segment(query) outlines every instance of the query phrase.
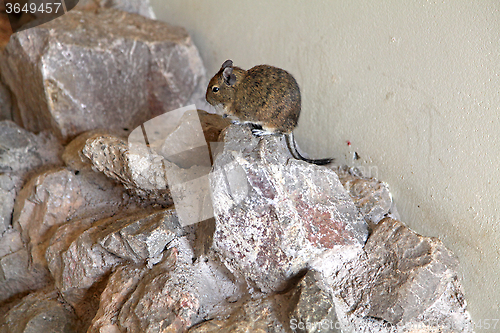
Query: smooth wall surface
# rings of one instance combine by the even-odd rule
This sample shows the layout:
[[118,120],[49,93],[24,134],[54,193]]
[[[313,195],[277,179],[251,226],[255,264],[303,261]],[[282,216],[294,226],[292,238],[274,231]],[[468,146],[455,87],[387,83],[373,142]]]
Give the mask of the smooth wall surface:
[[[224,60],[232,59],[236,65],[245,68],[264,63],[284,68],[293,74],[301,87],[303,102],[297,137],[300,147],[314,157],[334,156],[338,162],[361,166],[389,184],[403,221],[422,235],[439,237],[459,258],[463,283],[471,314],[476,322],[488,319],[500,319],[500,213],[498,209],[500,200],[500,2],[496,0],[415,1],[372,1],[368,0],[334,1],[236,1],[152,0],[157,18],[187,28],[198,47],[210,75],[216,72]],[[360,160],[353,160],[354,151],[359,154]]]

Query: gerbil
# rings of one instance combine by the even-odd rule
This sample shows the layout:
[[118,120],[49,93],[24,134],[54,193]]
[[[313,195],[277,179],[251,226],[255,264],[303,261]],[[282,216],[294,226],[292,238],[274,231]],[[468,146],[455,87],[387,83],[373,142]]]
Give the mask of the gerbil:
[[299,86],[293,76],[284,70],[276,67],[265,65],[260,65],[247,70],[234,66],[232,60],[226,60],[222,65],[218,73],[211,79],[207,88],[206,97],[207,102],[214,106],[225,117],[229,117],[239,123],[247,123],[253,125],[252,132],[256,135],[277,135],[284,134],[286,138],[288,147],[294,157],[315,164],[322,165],[330,163],[333,159],[308,159],[301,156],[297,149],[293,135],[293,131],[297,125],[301,109],[301,98]]

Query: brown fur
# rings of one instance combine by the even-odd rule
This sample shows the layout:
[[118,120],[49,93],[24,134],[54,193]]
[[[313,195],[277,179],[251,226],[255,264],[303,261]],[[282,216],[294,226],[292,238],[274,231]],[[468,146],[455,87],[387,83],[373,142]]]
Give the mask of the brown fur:
[[[260,125],[265,130],[276,133],[291,133],[297,125],[301,109],[301,100],[299,87],[293,76],[284,70],[276,67],[265,65],[256,66],[248,70],[244,70],[238,67],[233,67],[231,62],[232,73],[236,79],[235,83],[231,85],[224,80],[224,67],[212,78],[207,88],[206,99],[212,105],[222,105],[225,114],[236,118],[241,122],[246,122]],[[213,91],[214,86],[219,88],[218,92]]]

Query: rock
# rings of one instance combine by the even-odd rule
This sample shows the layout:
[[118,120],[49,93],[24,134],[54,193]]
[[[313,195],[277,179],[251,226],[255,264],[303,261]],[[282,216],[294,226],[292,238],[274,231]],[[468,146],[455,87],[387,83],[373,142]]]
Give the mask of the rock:
[[331,295],[319,287],[321,280],[321,276],[316,272],[312,271],[308,271],[304,277],[297,286],[292,299],[297,299],[295,307],[288,316],[287,322],[290,323],[290,328],[295,332],[305,333],[316,332],[341,332],[341,327],[336,315],[334,303]]
[[125,265],[117,268],[117,269],[110,277],[106,287],[100,297],[100,301],[99,308],[87,332],[87,333],[116,332],[121,332],[120,328],[117,322],[117,316],[124,304],[137,287],[137,286],[144,276],[144,275],[150,271],[142,266]]
[[110,178],[120,182],[135,195],[145,199],[152,200],[159,204],[166,206],[172,205],[172,201],[168,187],[165,173],[164,158],[153,151],[145,145],[137,144],[130,145],[123,139],[110,135],[98,135],[87,140],[82,152],[85,157],[89,159],[95,170],[102,172]]
[[174,211],[168,209],[157,211],[146,210],[133,213],[125,213],[95,222],[87,219],[73,221],[60,227],[53,236],[51,244],[47,249],[46,254],[49,269],[55,280],[56,286],[63,296],[70,304],[75,305],[83,300],[88,289],[111,272],[114,267],[124,263],[148,263],[152,265],[161,260],[161,254],[166,245],[176,237],[183,234]]
[[94,318],[88,332],[119,332],[123,331],[132,332],[183,332],[191,325],[207,318],[211,318],[223,312],[228,303],[226,299],[238,297],[240,288],[227,276],[227,272],[209,258],[200,258],[193,262],[193,251],[186,237],[180,237],[169,244],[168,254],[164,256],[162,262],[150,269],[143,266],[131,265],[121,266],[111,276],[102,294],[98,312]]
[[39,332],[63,333],[78,332],[78,324],[76,316],[70,307],[59,300],[57,292],[54,291],[50,292],[40,291],[29,295],[23,298],[21,302],[11,309],[4,317],[2,321],[4,323],[2,332],[23,333],[41,333]]
[[151,118],[187,104],[206,83],[205,70],[197,50],[186,31],[182,28],[113,9],[107,9],[94,12],[81,12],[73,10],[54,21],[16,33],[7,46],[0,62],[1,75],[17,99],[20,114],[24,127],[34,132],[49,129],[66,142],[80,133],[97,128],[115,129],[134,128]]
[[15,198],[26,178],[31,174],[43,167],[55,166],[62,164],[61,157],[62,147],[55,137],[47,133],[41,133],[36,135],[21,128],[11,121],[0,121],[0,236],[11,224]]
[[21,239],[21,235],[19,231],[13,228],[9,228],[3,232],[0,238],[0,258],[4,257],[4,256],[17,251],[23,248],[23,244]]
[[290,331],[285,328],[288,323],[283,322],[277,311],[284,300],[281,298],[276,298],[274,295],[266,298],[261,298],[254,300],[249,300],[241,305],[234,307],[234,309],[227,318],[215,319],[201,323],[189,329],[188,333],[221,333],[244,332],[260,332],[284,333]]
[[26,248],[21,248],[20,250],[6,255],[0,258],[0,302],[4,301],[17,294],[28,291],[42,288],[48,285],[51,281],[51,279],[46,268],[37,263],[31,263],[30,254]]
[[0,121],[0,173],[20,172],[24,173],[28,171],[32,172],[43,165],[60,165],[61,161],[62,147],[55,137],[48,133],[41,133],[36,135],[20,127],[11,121]]
[[125,139],[129,133],[126,131],[115,131],[99,130],[99,129],[82,133],[65,146],[62,158],[67,168],[74,172],[87,171],[92,170],[92,164],[90,160],[83,154],[83,150],[87,142],[88,141],[92,141],[97,138],[106,136],[115,137],[122,139]]
[[195,323],[201,321],[201,317],[208,316],[222,303],[227,303],[226,299],[238,291],[235,285],[225,276],[203,261],[192,264],[192,252],[185,239],[179,239],[169,251],[169,256],[160,264],[156,266],[142,279],[121,310],[118,319],[119,325],[124,331],[137,332],[154,332],[163,331],[182,332]]
[[113,8],[121,10],[126,12],[138,14],[151,19],[157,19],[152,8],[149,0],[79,0],[77,6],[74,8],[77,10],[96,10],[100,8]]
[[[6,86],[0,80],[0,121],[3,120],[11,120],[13,119],[12,108],[12,104],[11,99],[10,92]],[[1,29],[1,22],[0,24],[0,31]],[[2,19],[0,17],[0,23]],[[1,31],[0,34],[1,36]],[[1,39],[0,42],[1,44]]]
[[330,250],[339,251],[344,247],[356,247],[359,251],[367,238],[367,226],[334,172],[327,168],[292,159],[282,137],[270,136],[258,138],[252,135],[249,129],[243,126],[231,126],[226,129],[223,153],[217,157],[210,178],[216,225],[213,241],[213,248],[233,273],[243,275],[251,287],[267,292],[283,289],[287,280],[305,268],[319,255]]
[[340,326],[336,318],[334,305],[331,296],[318,287],[317,273],[309,271],[294,287],[285,293],[278,293],[255,299],[245,298],[228,306],[231,310],[228,314],[224,314],[203,322],[189,329],[188,333],[201,333],[216,332],[220,333],[245,332],[340,332]]
[[15,203],[13,221],[14,226],[20,230],[24,242],[32,247],[45,241],[50,229],[71,219],[89,217],[96,219],[114,214],[128,201],[124,188],[112,183],[101,175],[94,172],[92,174],[80,173],[76,175],[72,172],[63,168],[57,168],[46,171],[31,179],[19,193]]
[[392,211],[393,204],[392,197],[387,184],[376,179],[364,177],[353,169],[339,168],[337,172],[339,176],[339,180],[349,193],[355,204],[367,221],[376,224]]
[[[0,259],[9,264],[7,271],[11,271],[15,266],[19,271],[15,275],[5,280],[0,286],[0,295],[5,299],[16,294],[31,290],[36,290],[52,282],[45,258],[45,252],[56,227],[72,219],[89,217],[89,221],[114,214],[123,207],[127,200],[125,189],[109,182],[105,177],[94,172],[92,176],[84,173],[77,175],[63,168],[55,168],[41,173],[30,180],[19,193],[14,205],[13,224],[15,231],[11,233],[5,233],[0,241],[0,248],[5,248],[7,252],[17,250]],[[7,246],[9,239],[14,240],[13,248],[9,250]],[[20,247],[18,236],[24,247]]]
[[467,332],[471,331],[470,317],[465,309],[466,305],[460,285],[457,280],[456,268],[458,264],[457,260],[443,245],[439,240],[418,235],[396,220],[386,218],[381,221],[368,240],[364,248],[365,254],[352,261],[345,263],[342,268],[326,277],[326,282],[338,298],[336,306],[339,310],[338,315],[345,322],[352,322],[350,330],[367,325],[375,331],[375,327],[384,328],[383,332],[390,332],[390,324],[400,327],[420,325],[427,326],[446,332],[463,331]]
[[169,255],[165,261],[153,268],[152,272],[140,281],[137,287],[123,306],[118,317],[119,325],[124,328],[124,331],[149,333],[162,331],[167,332],[181,332],[191,325],[192,320],[196,313],[199,307],[199,301],[192,291],[184,289],[185,281],[179,280],[180,276],[173,276],[170,272],[174,270],[176,264],[178,251],[173,250]]
[[[2,233],[6,230],[11,226],[12,216],[14,206],[14,202],[16,195],[19,190],[22,183],[22,180],[20,176],[13,174],[0,174],[0,245],[2,241]],[[2,255],[1,244],[0,246],[0,258]]]

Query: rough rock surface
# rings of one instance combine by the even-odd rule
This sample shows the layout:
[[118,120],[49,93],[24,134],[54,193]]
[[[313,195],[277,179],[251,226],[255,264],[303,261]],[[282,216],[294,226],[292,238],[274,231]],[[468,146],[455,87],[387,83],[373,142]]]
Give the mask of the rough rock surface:
[[189,329],[189,333],[210,333],[255,332],[268,332],[273,333],[290,332],[285,328],[288,323],[283,323],[280,316],[283,311],[279,308],[286,305],[287,298],[277,297],[274,295],[265,298],[261,298],[254,300],[249,300],[238,306],[233,306],[234,309],[227,318],[215,319],[201,323]]
[[11,226],[12,215],[14,206],[14,202],[16,195],[20,188],[22,181],[21,177],[15,174],[0,174],[0,235]]
[[228,304],[226,298],[237,294],[239,289],[220,268],[217,264],[209,260],[197,260],[194,264],[192,258],[193,252],[186,238],[180,238],[172,242],[168,253],[159,264],[150,269],[142,266],[123,266],[117,269],[110,278],[108,283],[102,294],[99,309],[88,332],[116,331],[145,332],[183,332],[191,325],[205,318],[211,318]]
[[46,133],[41,133],[36,135],[20,127],[10,120],[0,121],[0,235],[11,226],[14,203],[16,196],[27,177],[43,167],[54,166],[62,164],[61,157],[62,147],[52,134]]
[[168,189],[163,157],[157,154],[147,146],[138,144],[129,145],[126,140],[110,135],[98,135],[88,139],[82,151],[83,155],[89,159],[95,170],[102,172],[107,176],[121,183],[135,194],[145,199],[151,199],[166,206],[172,204],[172,200]]
[[110,277],[107,284],[100,297],[100,301],[99,308],[87,332],[90,333],[113,332],[120,332],[119,325],[117,322],[117,316],[125,303],[137,287],[143,276],[150,271],[141,265],[125,265],[117,268],[115,272]]
[[217,222],[213,242],[213,249],[219,253],[229,268],[237,274],[242,274],[248,281],[251,288],[256,287],[265,292],[277,290],[285,286],[286,280],[307,267],[310,262],[321,253],[344,246],[356,246],[360,249],[367,237],[367,226],[334,172],[327,168],[296,160],[291,157],[282,138],[271,136],[259,138],[253,136],[247,127],[235,125],[226,129],[224,151],[216,158],[213,171],[210,176],[215,217]]
[[41,133],[36,135],[20,127],[11,121],[0,121],[0,173],[22,172],[33,171],[43,165],[57,165],[61,164],[62,147],[52,134],[46,133]]
[[24,243],[34,246],[46,240],[45,236],[52,227],[62,224],[71,219],[89,217],[96,219],[114,214],[128,201],[124,188],[113,183],[96,173],[90,175],[83,173],[76,174],[64,168],[57,168],[46,171],[31,179],[20,192],[15,202],[13,222],[15,227],[21,230]]
[[363,215],[365,219],[373,224],[377,224],[381,220],[388,214],[391,213],[391,209],[393,205],[392,197],[387,184],[374,178],[367,178],[362,176],[355,169],[339,168],[335,171],[338,173],[340,181],[349,193],[356,206]]
[[391,325],[398,325],[399,328],[420,325],[437,328],[443,332],[472,331],[469,315],[465,309],[466,305],[463,293],[457,279],[456,268],[458,264],[457,260],[443,245],[439,240],[418,235],[396,220],[388,218],[381,221],[368,240],[364,248],[365,254],[344,264],[340,270],[332,270],[326,277],[326,281],[337,298],[337,306],[352,323],[361,327],[366,325],[375,331],[375,326],[384,327],[384,331],[391,332]]
[[14,230],[5,232],[0,242],[0,246],[6,253],[0,260],[0,264],[3,271],[2,283],[0,283],[0,300],[4,300],[16,294],[29,290],[36,290],[50,283],[52,279],[49,273],[45,259],[45,251],[55,228],[73,218],[81,218],[88,217],[93,220],[116,213],[128,200],[124,188],[111,183],[101,175],[94,172],[89,176],[83,173],[76,175],[63,167],[45,171],[32,178],[19,193],[14,204],[13,222]]
[[65,146],[62,158],[67,168],[75,172],[88,171],[92,170],[92,162],[84,155],[83,150],[88,140],[90,142],[97,138],[105,136],[115,137],[121,139],[125,139],[129,133],[129,131],[111,131],[100,129],[85,132],[73,139],[70,143]]
[[317,332],[341,332],[341,327],[336,315],[334,303],[330,294],[322,289],[319,285],[322,277],[316,272],[312,271],[308,271],[304,277],[297,286],[295,290],[293,299],[297,299],[295,307],[288,316],[288,321],[293,331],[302,333]]
[[197,50],[186,31],[182,28],[147,19],[141,16],[112,9],[81,12],[73,10],[59,18],[43,25],[22,31],[13,35],[1,58],[0,67],[2,77],[16,97],[23,126],[34,132],[49,129],[65,141],[85,131],[100,128],[135,128],[145,121],[168,111],[184,106],[205,84],[205,71]]
[[42,332],[49,333],[63,333],[78,332],[78,320],[70,306],[60,301],[57,292],[53,291],[42,291],[31,294],[23,298],[21,302],[14,307],[0,319],[4,326],[0,326],[0,332],[5,333],[38,333]]
[[221,315],[192,327],[188,332],[197,333],[219,332],[223,333],[242,332],[298,332],[302,333],[309,332],[340,332],[340,326],[336,318],[335,309],[331,296],[318,287],[317,273],[309,271],[294,287],[283,293],[276,293],[255,299],[244,298],[230,305],[231,313]]
[[0,258],[0,302],[4,301],[17,294],[29,291],[37,290],[46,286],[51,282],[50,275],[45,267],[36,263],[31,263],[31,255],[26,248],[22,248],[14,252],[8,254]]
[[1,234],[0,239],[0,258],[8,254],[16,252],[24,247],[24,245],[22,242],[20,233],[17,229],[9,228]]
[[127,262],[139,264],[154,264],[161,260],[162,252],[167,244],[177,236],[183,234],[174,211],[168,209],[159,211],[143,211],[115,216],[94,222],[88,219],[72,221],[60,227],[55,233],[45,255],[47,260],[49,269],[55,280],[55,285],[69,303],[74,305],[83,300],[88,289],[107,275],[114,267]]

